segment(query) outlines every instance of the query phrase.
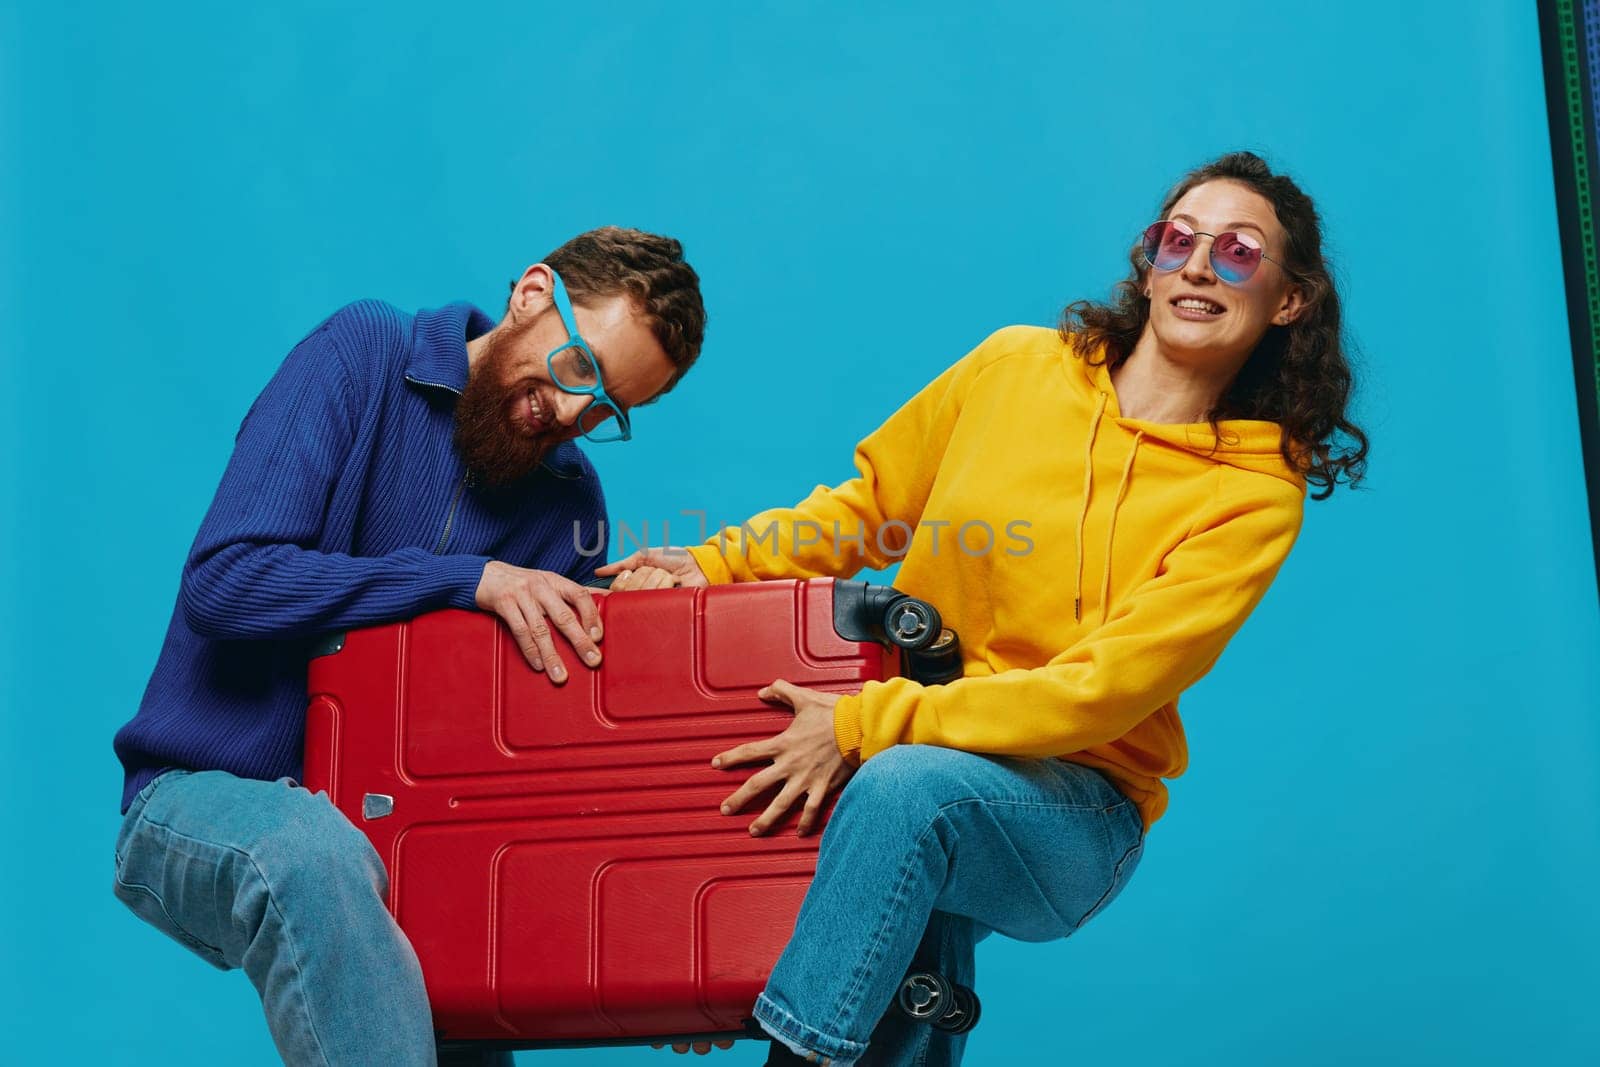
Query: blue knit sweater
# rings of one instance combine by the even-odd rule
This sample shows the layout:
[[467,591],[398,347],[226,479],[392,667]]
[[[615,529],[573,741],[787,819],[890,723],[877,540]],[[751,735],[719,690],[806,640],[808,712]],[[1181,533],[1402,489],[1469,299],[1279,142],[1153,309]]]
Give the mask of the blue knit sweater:
[[164,768],[219,769],[258,780],[301,775],[309,650],[325,634],[402,619],[443,607],[472,608],[483,569],[490,558],[587,580],[601,559],[579,552],[596,550],[606,513],[598,476],[576,445],[565,442],[519,485],[489,491],[473,485],[452,445],[454,406],[469,374],[465,342],[494,326],[485,313],[463,302],[411,316],[382,302],[362,301],[337,311],[294,348],[245,416],[222,481],[186,561],[165,642],[137,713],[116,735],[114,747],[125,769],[122,809]]

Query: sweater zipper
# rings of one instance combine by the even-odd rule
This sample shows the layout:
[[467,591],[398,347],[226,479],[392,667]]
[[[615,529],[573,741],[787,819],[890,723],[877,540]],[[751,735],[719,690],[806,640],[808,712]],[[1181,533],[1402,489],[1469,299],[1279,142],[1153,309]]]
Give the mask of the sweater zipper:
[[434,548],[435,554],[441,554],[448,543],[455,513],[464,489],[474,483],[472,472],[466,471],[458,484],[453,495],[438,545]]

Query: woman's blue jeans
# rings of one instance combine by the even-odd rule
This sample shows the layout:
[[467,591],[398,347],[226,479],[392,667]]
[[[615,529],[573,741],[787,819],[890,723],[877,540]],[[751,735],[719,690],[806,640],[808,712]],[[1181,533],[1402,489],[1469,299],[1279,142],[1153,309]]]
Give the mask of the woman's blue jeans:
[[960,1061],[967,1036],[943,1033],[889,1009],[902,979],[914,963],[971,987],[976,943],[993,930],[1026,942],[1069,937],[1118,894],[1136,869],[1143,849],[1143,827],[1138,809],[1095,769],[1059,760],[987,757],[931,745],[891,747],[867,760],[843,789],[823,836],[816,877],[806,896],[793,935],[755,1006],[756,1019],[777,1039],[811,1062],[840,1067],[858,1062],[873,1067],[952,1067]]

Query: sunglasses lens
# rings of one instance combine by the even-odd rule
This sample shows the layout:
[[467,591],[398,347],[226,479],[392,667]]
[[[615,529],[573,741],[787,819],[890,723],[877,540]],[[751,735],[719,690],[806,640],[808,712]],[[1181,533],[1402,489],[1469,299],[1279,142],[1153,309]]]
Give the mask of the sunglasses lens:
[[1166,221],[1153,224],[1145,230],[1143,242],[1143,250],[1146,261],[1159,270],[1170,271],[1180,267],[1188,258],[1194,247],[1195,234],[1180,222]]
[[1230,284],[1240,284],[1254,274],[1262,258],[1262,248],[1248,235],[1230,232],[1218,235],[1214,241],[1211,252],[1211,262],[1213,269],[1220,279]]

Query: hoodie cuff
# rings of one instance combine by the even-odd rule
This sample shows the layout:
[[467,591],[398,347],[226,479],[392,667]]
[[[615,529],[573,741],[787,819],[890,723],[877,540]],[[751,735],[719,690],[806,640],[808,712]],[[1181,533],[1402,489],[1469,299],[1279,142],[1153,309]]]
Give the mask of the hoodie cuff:
[[687,550],[707,579],[709,583],[714,585],[727,584],[734,581],[734,576],[726,561],[715,544],[692,546]]
[[836,744],[844,760],[853,767],[859,767],[861,763],[861,750],[863,735],[860,721],[861,695],[855,694],[842,696],[835,706],[834,715],[834,729]]

